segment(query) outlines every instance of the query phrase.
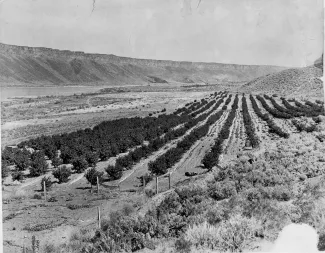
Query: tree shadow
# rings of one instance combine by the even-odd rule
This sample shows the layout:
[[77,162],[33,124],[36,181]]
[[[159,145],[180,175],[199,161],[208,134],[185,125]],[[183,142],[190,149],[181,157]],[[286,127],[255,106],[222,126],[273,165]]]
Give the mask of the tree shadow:
[[87,187],[78,187],[75,189],[84,190],[91,189],[95,189],[93,186],[93,188],[89,186],[85,186]]

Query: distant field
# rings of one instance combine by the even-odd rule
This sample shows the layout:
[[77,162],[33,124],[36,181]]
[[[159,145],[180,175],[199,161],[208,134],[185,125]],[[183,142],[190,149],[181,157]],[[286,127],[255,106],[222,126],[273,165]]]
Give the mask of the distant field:
[[[39,136],[43,134],[56,134],[94,126],[104,120],[125,117],[146,116],[150,113],[154,113],[166,108],[168,112],[186,103],[195,97],[199,99],[203,95],[215,87],[209,86],[191,87],[154,85],[154,87],[148,86],[121,87],[117,88],[111,87],[107,88],[103,87],[94,88],[90,87],[63,87],[62,90],[53,88],[7,88],[13,91],[17,89],[21,92],[16,94],[14,99],[9,99],[1,102],[1,116],[2,146],[9,144],[14,144],[27,138]],[[56,92],[51,95],[41,96],[53,92]]]
[[1,101],[8,101],[9,99],[16,98],[26,97],[35,98],[39,96],[59,96],[86,93],[99,91],[100,89],[105,88],[105,86],[101,87],[83,86],[66,86],[60,87],[56,86],[42,87],[36,87],[38,86],[32,87],[3,87],[2,85],[1,90]]

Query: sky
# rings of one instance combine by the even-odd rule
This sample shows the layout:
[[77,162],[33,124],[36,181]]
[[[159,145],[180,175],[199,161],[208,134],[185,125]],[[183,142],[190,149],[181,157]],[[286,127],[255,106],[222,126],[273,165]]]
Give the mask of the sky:
[[0,0],[0,42],[15,45],[63,49],[93,53],[113,54],[128,57],[167,60],[263,65],[271,65],[301,67],[310,65],[322,55],[324,41],[323,0],[97,0],[93,11],[93,0]]

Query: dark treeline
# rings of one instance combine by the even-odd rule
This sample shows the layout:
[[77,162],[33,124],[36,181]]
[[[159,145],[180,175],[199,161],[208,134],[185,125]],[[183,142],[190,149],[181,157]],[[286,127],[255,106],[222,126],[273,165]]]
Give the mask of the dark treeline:
[[173,114],[177,115],[178,114],[188,114],[196,110],[197,110],[202,107],[207,103],[206,99],[201,99],[201,101],[197,101],[195,100],[188,108],[184,107],[177,109]]
[[268,123],[269,131],[270,133],[274,133],[280,136],[280,137],[289,138],[289,134],[285,132],[279,127],[278,127],[270,117],[269,114],[263,114],[257,104],[257,103],[252,95],[250,95],[250,98],[252,105],[253,108],[258,117],[259,117]]
[[[282,102],[285,107],[290,110],[293,111],[299,112],[303,114],[304,116],[309,117],[315,117],[320,115],[322,113],[318,111],[311,108],[307,106],[294,106],[289,103],[285,98],[281,97]],[[294,102],[296,102],[302,105],[302,104],[296,101]]]
[[125,169],[130,169],[134,164],[138,162],[143,158],[147,157],[154,152],[160,149],[164,145],[168,142],[179,137],[184,135],[188,130],[196,126],[200,122],[204,120],[218,108],[223,101],[223,97],[216,102],[213,100],[215,104],[211,110],[207,112],[202,114],[196,118],[193,118],[186,123],[185,123],[183,127],[173,130],[172,129],[161,138],[157,138],[149,143],[148,145],[143,145],[128,153],[128,154],[117,159],[115,166],[108,166],[106,170],[107,172],[112,178],[117,179],[123,176],[121,172]]
[[230,129],[233,123],[233,121],[236,115],[236,111],[238,107],[238,95],[236,95],[234,102],[233,102],[231,110],[224,124],[215,141],[215,143],[211,150],[205,155],[202,161],[204,167],[210,170],[215,166],[217,165],[219,161],[219,157],[222,153],[223,152],[222,147],[223,142],[229,137],[230,133]]
[[224,107],[223,105],[222,110],[226,110],[228,105],[231,101],[232,97],[232,95],[230,95],[226,101]]
[[276,109],[271,108],[264,99],[264,98],[258,95],[255,97],[260,101],[263,106],[270,114],[276,118],[281,118],[288,119],[292,118],[292,116],[286,113],[280,111]]
[[274,99],[275,98],[270,97],[266,95],[264,95],[265,98],[271,101],[271,102],[275,109],[279,110],[278,111],[283,113],[286,114],[290,115],[291,118],[295,117],[299,117],[304,115],[304,114],[298,111],[289,109],[290,108],[285,108],[279,105]]
[[323,115],[325,115],[325,109],[323,105],[319,105],[315,103],[309,102],[311,101],[306,101],[305,104],[311,108],[311,109],[316,111]]
[[242,112],[245,129],[247,135],[251,145],[254,148],[258,146],[259,145],[259,141],[257,136],[256,135],[252,120],[250,115],[248,109],[246,98],[244,94],[243,93],[242,102]]
[[215,102],[215,100],[213,100],[211,101],[204,106],[198,110],[197,110],[194,112],[190,114],[188,114],[192,117],[195,117],[202,113],[212,106]]
[[[180,141],[175,148],[170,149],[165,153],[157,158],[156,160],[149,163],[149,171],[156,175],[161,175],[167,173],[168,169],[177,163],[182,157],[191,147],[195,142],[206,135],[209,131],[209,127],[217,121],[223,114],[224,110],[223,110],[211,115],[208,119],[205,124],[196,128],[189,133],[191,134],[186,135],[183,140]],[[213,110],[217,109],[223,101],[223,99],[220,99]]]
[[[146,141],[150,142],[167,133],[176,126],[192,121],[193,116],[187,114],[177,115],[173,114],[165,115],[164,114],[157,117],[148,117],[142,118],[138,117],[130,118],[126,118],[109,121],[105,121],[99,124],[92,129],[89,128],[59,135],[43,136],[20,143],[17,148],[6,147],[2,152],[2,162],[8,165],[15,165],[20,170],[26,169],[30,168],[31,152],[27,151],[24,147],[32,148],[36,152],[40,152],[53,161],[60,159],[60,163],[67,164],[72,163],[75,168],[78,172],[83,172],[88,166],[93,166],[100,160],[105,161],[107,159],[136,146],[141,145]],[[206,109],[208,103],[202,101],[201,105]]]
[[309,101],[306,101],[305,104],[303,104],[296,100],[294,100],[295,105],[298,107],[307,111],[311,110],[316,112],[320,112],[318,113],[325,115],[324,108],[323,106],[317,105]]
[[[181,108],[178,108],[174,113],[174,114],[178,114],[183,113],[189,114],[194,111],[198,109],[208,102],[206,101],[203,102],[203,98],[201,101],[202,102],[194,100],[193,102],[185,104],[185,106]],[[217,97],[219,95],[224,95],[227,93],[223,92],[215,92],[215,93],[210,95],[210,97]]]

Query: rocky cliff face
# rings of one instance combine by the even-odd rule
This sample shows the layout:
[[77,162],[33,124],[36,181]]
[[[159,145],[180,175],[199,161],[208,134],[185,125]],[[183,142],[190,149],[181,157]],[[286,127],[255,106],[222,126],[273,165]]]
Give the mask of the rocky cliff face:
[[88,83],[123,84],[144,84],[151,83],[153,79],[171,82],[183,82],[183,80],[191,80],[194,82],[202,82],[213,83],[221,80],[232,81],[247,81],[268,74],[283,70],[285,68],[273,66],[256,66],[212,63],[202,63],[184,62],[138,59],[99,54],[88,54],[81,52],[76,52],[46,48],[37,48],[7,45],[0,43],[0,82],[9,84],[24,83],[50,85],[56,85]]

